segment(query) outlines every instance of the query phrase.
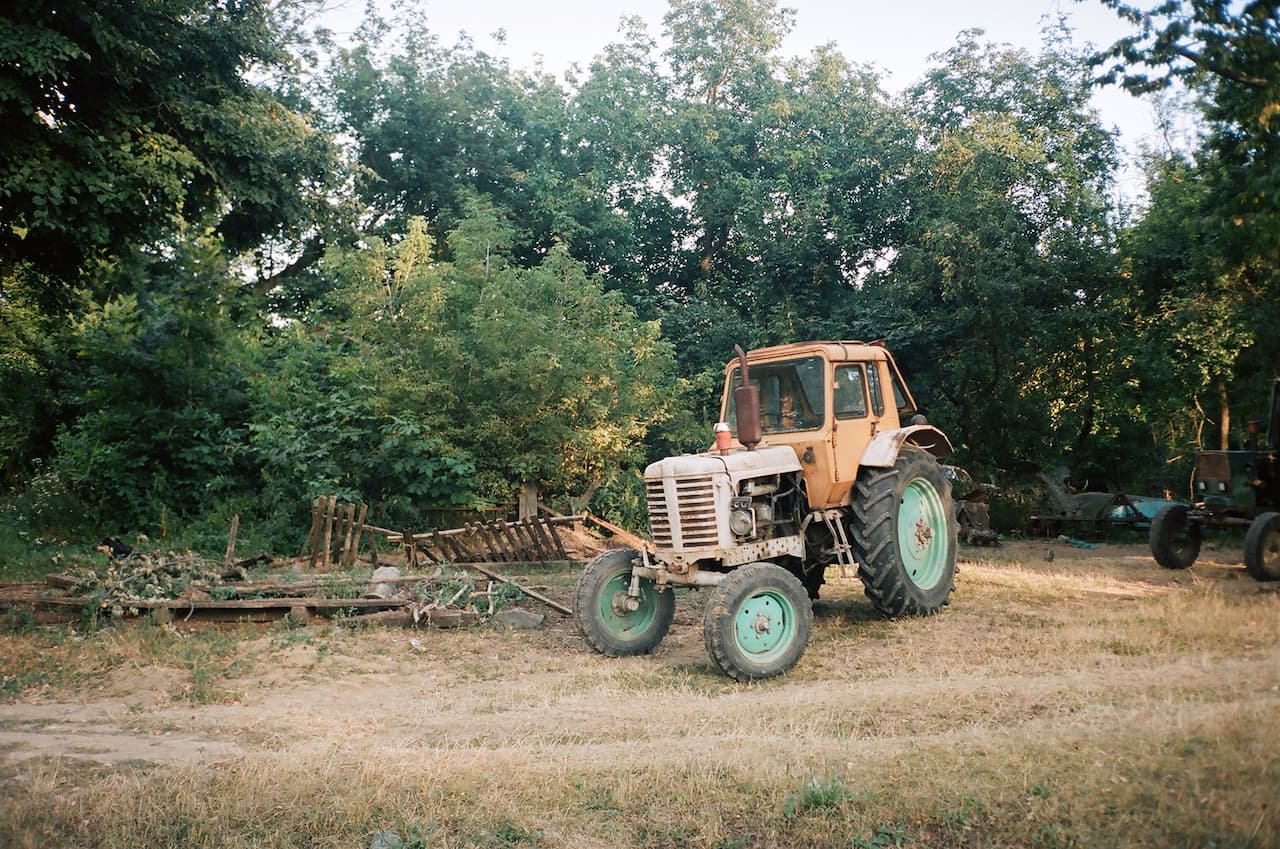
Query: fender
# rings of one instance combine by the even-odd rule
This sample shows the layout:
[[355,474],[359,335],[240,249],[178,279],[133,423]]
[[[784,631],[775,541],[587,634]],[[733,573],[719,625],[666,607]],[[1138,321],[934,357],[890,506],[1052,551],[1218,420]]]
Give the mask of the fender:
[[860,460],[860,466],[881,467],[893,466],[903,445],[910,444],[925,449],[939,459],[954,455],[954,449],[945,434],[934,426],[925,424],[882,431],[876,434],[866,446]]

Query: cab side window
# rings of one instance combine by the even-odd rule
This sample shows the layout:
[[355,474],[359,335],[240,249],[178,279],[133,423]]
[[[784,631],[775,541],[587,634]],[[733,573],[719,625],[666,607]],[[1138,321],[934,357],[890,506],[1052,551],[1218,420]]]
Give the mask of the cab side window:
[[867,416],[867,404],[864,379],[862,367],[858,365],[840,365],[835,367],[835,380],[833,390],[834,413],[837,419],[861,418]]
[[876,416],[882,416],[884,413],[884,405],[879,372],[878,369],[878,363],[872,362],[868,364],[868,386],[870,393],[871,403],[873,411]]

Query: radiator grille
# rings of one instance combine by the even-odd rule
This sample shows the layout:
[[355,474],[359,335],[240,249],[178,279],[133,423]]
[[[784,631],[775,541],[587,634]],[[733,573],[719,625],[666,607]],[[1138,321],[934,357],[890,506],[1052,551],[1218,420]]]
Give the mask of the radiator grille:
[[676,504],[668,504],[663,479],[646,481],[648,508],[651,534],[658,547],[675,548],[675,539],[680,538],[680,549],[711,547],[718,545],[714,491],[712,477],[677,479],[675,483]]
[[1223,453],[1208,452],[1199,454],[1196,460],[1196,473],[1199,480],[1212,481],[1229,481],[1231,477],[1230,465],[1227,455]]

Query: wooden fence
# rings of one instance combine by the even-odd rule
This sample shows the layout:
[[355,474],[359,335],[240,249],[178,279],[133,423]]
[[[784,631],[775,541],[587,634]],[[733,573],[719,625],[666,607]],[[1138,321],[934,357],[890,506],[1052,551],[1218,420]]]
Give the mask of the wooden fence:
[[312,569],[349,568],[355,564],[362,541],[367,541],[371,563],[376,564],[379,554],[376,540],[379,536],[391,545],[403,547],[407,565],[412,568],[424,563],[447,562],[534,562],[565,561],[569,558],[556,527],[581,523],[582,517],[575,516],[514,521],[465,522],[462,527],[417,533],[409,529],[397,531],[366,524],[367,504],[339,503],[335,496],[313,499],[311,529],[301,554],[310,553],[309,562]]

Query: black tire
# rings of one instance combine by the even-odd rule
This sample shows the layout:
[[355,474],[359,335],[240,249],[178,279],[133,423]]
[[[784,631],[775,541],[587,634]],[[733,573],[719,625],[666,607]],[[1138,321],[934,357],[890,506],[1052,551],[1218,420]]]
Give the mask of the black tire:
[[1249,575],[1259,582],[1280,581],[1280,513],[1266,512],[1257,516],[1250,526],[1246,536],[1244,548],[1244,560],[1246,569]]
[[659,591],[652,580],[641,579],[639,605],[636,610],[627,610],[625,602],[632,575],[632,565],[638,555],[631,549],[614,549],[599,555],[586,565],[576,584],[574,594],[574,619],[579,632],[590,646],[600,653],[614,657],[646,654],[654,650],[667,634],[674,616],[675,604],[673,590]]
[[893,468],[865,468],[860,472],[853,492],[852,542],[860,564],[859,573],[866,595],[881,614],[892,619],[906,615],[932,615],[947,604],[955,584],[958,526],[949,483],[935,457],[918,448],[903,447]]
[[1149,530],[1149,542],[1152,555],[1158,564],[1167,569],[1181,570],[1189,568],[1197,559],[1201,546],[1201,524],[1187,521],[1189,507],[1182,505],[1171,505],[1163,508],[1153,517]]
[[727,575],[712,591],[704,615],[704,640],[708,654],[716,665],[727,675],[739,681],[761,680],[782,674],[795,665],[806,650],[812,626],[812,606],[806,590],[798,578],[786,569],[771,563],[757,562],[738,567]]

